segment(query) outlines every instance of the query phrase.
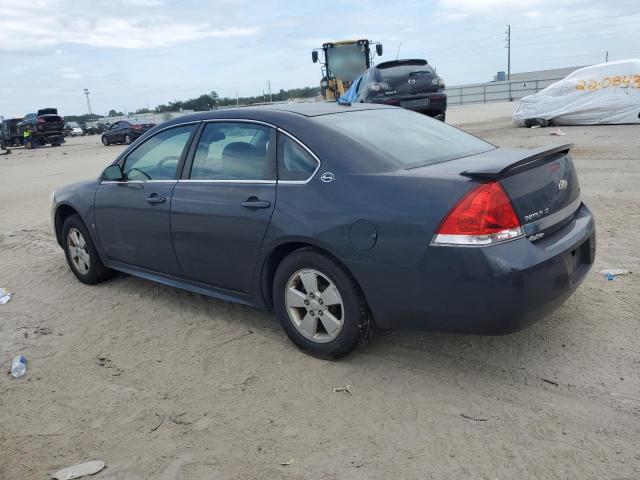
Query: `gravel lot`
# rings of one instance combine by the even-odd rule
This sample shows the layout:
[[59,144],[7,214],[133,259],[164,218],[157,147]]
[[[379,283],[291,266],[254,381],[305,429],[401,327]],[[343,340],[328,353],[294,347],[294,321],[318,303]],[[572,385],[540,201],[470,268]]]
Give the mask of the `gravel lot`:
[[[0,156],[0,286],[15,292],[14,298],[0,309],[0,363],[6,373],[15,354],[22,353],[29,359],[27,375],[19,380],[0,375],[0,479],[47,479],[59,468],[90,460],[104,460],[108,466],[96,479],[401,479],[450,478],[461,479],[603,479],[640,478],[640,349],[638,338],[640,299],[640,157],[640,126],[565,127],[566,137],[550,137],[550,129],[517,129],[508,119],[513,103],[449,109],[449,121],[500,146],[525,147],[572,141],[584,198],[597,216],[599,249],[596,264],[577,293],[553,315],[525,331],[500,338],[421,332],[381,332],[369,344],[341,362],[326,362],[303,355],[288,340],[271,315],[123,275],[96,287],[83,286],[72,276],[50,230],[49,194],[58,186],[97,175],[122,147],[103,147],[98,136],[74,138],[60,148],[15,149],[12,155]],[[608,282],[597,272],[606,267],[623,267],[635,272]],[[332,391],[348,384],[350,393]]]

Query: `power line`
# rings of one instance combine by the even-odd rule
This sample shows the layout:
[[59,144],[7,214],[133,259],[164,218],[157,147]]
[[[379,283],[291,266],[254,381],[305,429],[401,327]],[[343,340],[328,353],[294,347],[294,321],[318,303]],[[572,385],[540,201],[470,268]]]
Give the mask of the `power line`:
[[569,22],[564,22],[559,25],[551,25],[536,27],[525,28],[517,30],[520,32],[525,32],[534,31],[552,28],[557,28],[558,26],[575,25],[573,24],[587,23],[593,21],[599,21],[612,18],[626,17],[636,15],[640,15],[640,10],[635,12],[628,12],[614,15],[606,16],[601,16],[588,19],[577,20]]

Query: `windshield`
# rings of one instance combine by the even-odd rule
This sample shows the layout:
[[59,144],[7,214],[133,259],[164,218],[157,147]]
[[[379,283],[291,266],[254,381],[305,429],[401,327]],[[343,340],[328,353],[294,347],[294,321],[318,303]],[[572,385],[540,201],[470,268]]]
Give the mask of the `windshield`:
[[409,168],[428,165],[482,153],[497,148],[492,145],[461,130],[421,114],[398,108],[379,109],[355,111],[315,117],[318,121],[347,135],[352,139],[368,147],[383,153],[400,164],[402,168]]
[[435,73],[431,66],[427,64],[403,64],[384,68],[377,67],[383,81],[388,79],[402,77],[406,77],[412,75],[427,73],[428,74],[433,74]]
[[350,82],[353,81],[367,69],[367,60],[365,51],[365,47],[355,44],[348,45],[337,45],[326,50],[328,67],[331,75],[341,80]]

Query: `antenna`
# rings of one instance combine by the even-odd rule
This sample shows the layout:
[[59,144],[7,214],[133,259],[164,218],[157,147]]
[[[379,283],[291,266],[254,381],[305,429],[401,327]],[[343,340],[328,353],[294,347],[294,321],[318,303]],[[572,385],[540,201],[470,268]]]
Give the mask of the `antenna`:
[[396,60],[398,59],[400,50],[401,48],[402,42],[400,42],[397,50]]

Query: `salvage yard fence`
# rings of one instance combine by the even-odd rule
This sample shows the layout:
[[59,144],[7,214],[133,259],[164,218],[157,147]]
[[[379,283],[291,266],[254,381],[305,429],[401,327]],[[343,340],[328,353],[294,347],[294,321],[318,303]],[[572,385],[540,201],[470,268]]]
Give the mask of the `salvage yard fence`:
[[535,94],[550,85],[562,79],[562,78],[547,79],[517,80],[480,83],[448,87],[445,92],[447,96],[448,105],[456,105],[476,103],[502,102],[516,100],[528,95]]

